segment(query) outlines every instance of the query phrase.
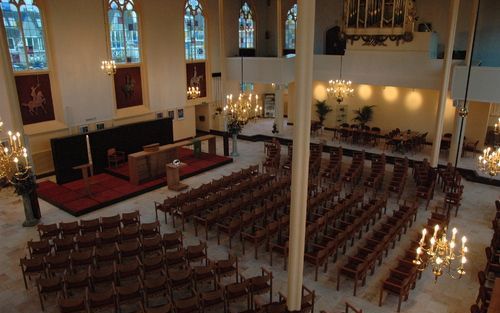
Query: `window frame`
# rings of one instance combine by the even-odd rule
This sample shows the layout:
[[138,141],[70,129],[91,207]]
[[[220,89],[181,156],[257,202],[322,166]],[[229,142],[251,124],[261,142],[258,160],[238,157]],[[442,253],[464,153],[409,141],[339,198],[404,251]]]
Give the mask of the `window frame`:
[[[299,4],[295,3],[286,12],[286,13],[284,21],[284,31],[283,50],[285,55],[290,54],[294,54],[295,52],[296,47],[297,27],[298,5]],[[294,47],[291,47],[287,45],[288,41],[287,40],[287,25],[290,20],[293,20],[295,25],[294,36]]]
[[[205,10],[205,3],[201,0],[195,0],[199,4],[193,11],[193,7],[189,3],[190,0],[185,0],[183,8],[183,31],[184,55],[185,63],[208,62],[208,19]],[[196,49],[196,36],[194,33],[194,29],[192,30],[192,34],[190,34],[190,50],[186,49],[186,42],[187,37],[186,24],[186,12],[189,5],[191,14],[194,18],[193,12],[200,10],[203,21],[203,42],[204,58],[197,58],[196,50],[194,53],[186,54],[187,51],[192,51],[192,39],[195,38],[194,46]]]
[[[14,76],[44,74],[50,74],[50,69],[51,63],[50,54],[47,36],[48,36],[47,25],[45,18],[43,1],[37,0],[32,0],[31,6],[36,6],[40,18],[33,21],[35,25],[41,24],[41,28],[40,33],[42,34],[41,38],[32,36],[27,37],[25,36],[24,23],[22,22],[21,7],[23,6],[27,6],[25,0],[8,0],[8,4],[16,6],[19,19],[19,26],[15,25],[15,27],[19,30],[21,39],[23,46],[22,52],[23,52],[26,59],[26,64],[27,68],[25,69],[16,70],[12,61],[11,47],[9,38],[7,35],[7,31],[5,23],[6,18],[5,18],[1,9],[0,10],[0,17],[2,17],[2,28],[6,41],[6,45],[8,56],[10,66]],[[30,62],[28,54],[27,39],[39,38],[41,40],[44,50],[43,50],[45,57],[45,67],[41,68],[35,68],[31,66],[32,62]],[[11,17],[7,18],[9,27],[14,27],[13,24],[17,24],[15,19]]]
[[[117,0],[104,0],[104,10],[107,44],[107,49],[110,56],[110,59],[115,61],[117,67],[128,67],[136,65],[141,66],[144,60],[142,41],[142,23],[139,0],[125,0],[124,4],[120,4]],[[127,46],[127,31],[124,14],[127,11],[136,13],[137,27],[136,31],[138,38],[138,43],[137,47],[138,51],[138,61],[128,61]],[[109,17],[109,13],[112,9],[111,7],[112,3],[116,3],[118,7],[117,9],[121,14],[122,24],[122,30],[114,30],[112,35],[111,22]],[[113,58],[113,42],[120,42],[119,49],[123,49],[124,53],[124,63]],[[123,45],[122,45],[118,35],[119,32],[123,37]],[[126,8],[129,3],[133,6],[132,11]],[[116,40],[113,41],[113,34]]]
[[[254,10],[253,10],[251,5],[248,1],[244,1],[241,7],[240,8],[238,18],[238,46],[240,50],[255,50],[257,42],[256,38],[257,32],[257,26],[255,14]],[[249,32],[245,30],[240,30],[240,20],[242,19],[242,15],[245,15],[243,11],[243,7],[246,5],[247,6],[249,10],[249,14],[248,15],[243,17],[245,22],[249,19],[251,20],[253,25],[252,36],[252,47],[243,47],[241,46],[242,32],[247,35],[244,37],[246,38],[250,32]]]

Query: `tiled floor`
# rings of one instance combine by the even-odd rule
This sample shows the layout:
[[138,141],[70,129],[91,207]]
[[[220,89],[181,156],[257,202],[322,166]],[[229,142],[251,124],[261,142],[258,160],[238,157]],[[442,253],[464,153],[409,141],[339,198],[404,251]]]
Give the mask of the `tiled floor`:
[[[465,182],[465,194],[462,207],[457,218],[453,218],[450,226],[457,226],[460,233],[469,236],[470,256],[466,275],[459,282],[443,276],[436,284],[430,272],[425,272],[410,295],[409,300],[402,305],[402,312],[417,313],[465,313],[476,298],[478,286],[476,277],[478,270],[484,268],[484,247],[489,243],[492,233],[490,221],[494,213],[494,201],[500,197],[500,188]],[[40,312],[38,298],[35,288],[25,291],[18,262],[26,253],[26,240],[38,237],[35,228],[21,228],[24,217],[21,200],[14,195],[12,188],[0,190],[0,250],[0,313],[23,312]],[[352,281],[342,280],[340,292],[335,290],[337,266],[345,261],[342,257],[335,265],[330,259],[329,271],[325,274],[321,273],[318,282],[314,282],[314,269],[306,264],[304,272],[304,284],[310,288],[316,290],[317,298],[316,313],[323,309],[332,312],[341,312],[346,300],[368,313],[395,312],[397,304],[397,296],[386,296],[382,307],[378,307],[378,300],[380,281],[387,275],[390,266],[408,245],[408,241],[416,235],[420,225],[425,222],[429,214],[421,205],[418,221],[398,245],[384,260],[384,264],[376,269],[375,275],[368,277],[366,286],[360,288],[357,297],[352,296]],[[263,144],[247,142],[239,140],[238,145],[241,156],[233,163],[182,181],[193,187],[249,165],[261,162],[263,158]],[[160,201],[175,193],[164,188],[157,190],[83,216],[83,218],[112,215],[116,213],[140,209],[141,219],[146,222],[154,220],[153,200]],[[241,246],[235,239],[232,252],[240,256],[240,263],[243,273],[248,275],[257,274],[262,266],[272,270],[275,277],[274,285],[275,293],[279,291],[286,293],[287,287],[287,273],[282,270],[282,260],[278,259],[274,266],[269,266],[268,255],[262,253],[258,261],[254,260],[253,253],[241,254]],[[42,223],[49,223],[75,220],[70,215],[42,201]],[[226,257],[228,249],[225,241],[217,247],[215,232],[210,232],[208,256],[215,259]],[[188,224],[185,233],[186,243],[197,243],[192,224]],[[45,312],[58,312],[52,297]],[[437,191],[431,207],[441,201],[443,197],[441,192]],[[162,232],[170,231],[172,227],[170,222],[167,226],[162,221]],[[408,185],[406,196],[413,195],[413,182]],[[392,198],[389,202],[389,214],[397,205]],[[222,154],[222,140],[217,141],[219,153]],[[344,171],[350,160],[345,157]]]

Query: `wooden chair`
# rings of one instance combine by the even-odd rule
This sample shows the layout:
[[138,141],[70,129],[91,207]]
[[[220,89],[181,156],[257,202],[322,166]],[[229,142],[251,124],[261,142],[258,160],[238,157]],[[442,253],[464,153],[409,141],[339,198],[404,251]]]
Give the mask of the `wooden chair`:
[[267,240],[268,232],[266,228],[263,228],[255,225],[250,228],[247,232],[243,231],[241,232],[242,246],[242,253],[245,254],[245,242],[251,242],[254,246],[254,258],[258,260],[258,250],[261,245],[267,242]]
[[79,234],[80,232],[80,227],[77,221],[73,221],[75,222],[66,222],[68,223],[61,222],[59,223],[59,227],[60,233],[62,237],[73,237]]
[[143,258],[147,255],[163,255],[163,243],[160,234],[156,234],[152,237],[143,237],[141,241],[142,252],[142,256]]
[[222,260],[212,261],[215,265],[215,270],[217,277],[217,281],[220,282],[222,278],[226,277],[230,277],[234,275],[235,275],[235,279],[237,283],[238,281],[238,271],[239,273],[238,257],[231,254],[228,254],[228,259]]
[[153,221],[155,222],[147,223],[141,223],[140,226],[140,232],[143,238],[147,238],[152,237],[158,234],[160,234],[160,225],[158,221]]
[[140,232],[140,228],[139,224],[130,223],[120,229],[120,239],[122,243],[128,241],[134,241],[139,239],[141,234]]
[[242,224],[241,218],[238,216],[234,216],[236,217],[229,218],[224,221],[220,221],[222,222],[216,224],[217,228],[217,242],[219,246],[220,244],[220,237],[221,233],[223,233],[227,234],[229,242],[229,249],[233,248],[232,247],[232,239],[235,235],[235,234],[239,232]]
[[462,150],[462,157],[464,157],[466,156],[466,152],[472,152],[473,156],[473,158],[475,158],[478,144],[479,144],[479,140],[475,141],[477,142],[468,142],[466,143],[464,142]]
[[272,303],[273,281],[273,276],[271,272],[262,267],[261,268],[261,275],[247,278],[242,277],[242,280],[248,281],[248,288],[250,292],[250,305],[251,305],[250,309],[253,309],[254,304],[255,300],[255,296],[267,293],[269,293],[269,303]]
[[37,256],[42,257],[47,255],[51,253],[52,249],[50,243],[47,239],[44,239],[39,241],[28,240],[27,245],[30,257],[32,258]]
[[[217,283],[216,287],[212,290],[199,293],[200,302],[202,310],[202,312],[213,310],[214,308],[218,308],[223,307],[224,312],[228,312],[226,310],[225,296],[224,291]],[[217,309],[217,312],[220,312],[220,309]]]
[[107,151],[107,156],[108,166],[111,167],[117,167],[121,164],[125,162],[126,160],[125,152],[116,150],[116,148],[109,148]]
[[52,277],[48,278],[41,278],[37,280],[37,289],[39,297],[41,308],[43,312],[45,309],[44,304],[44,300],[47,300],[47,295],[55,293],[56,293],[58,296],[60,292],[63,292],[63,283],[61,278],[59,277]]
[[75,243],[72,237],[67,236],[67,237],[60,238],[56,238],[52,239],[52,243],[54,248],[54,252],[56,253],[63,252],[68,252],[75,249]]
[[108,229],[116,229],[121,227],[121,218],[119,214],[115,214],[117,215],[105,217],[101,217],[100,223],[101,229],[103,232]]
[[97,308],[97,310],[101,310],[105,308],[113,308],[114,312],[116,309],[116,292],[114,282],[111,288],[96,292],[86,289],[86,295],[87,309],[89,313],[94,312]]
[[171,302],[168,302],[168,303],[158,306],[154,307],[146,308],[142,305],[141,306],[140,313],[173,313],[174,311],[173,312],[174,309]]
[[142,251],[141,242],[136,238],[135,240],[124,242],[117,244],[117,248],[119,253],[119,259],[121,263],[124,263],[124,261],[130,258],[142,257],[141,253]]
[[25,257],[20,259],[20,265],[26,290],[28,289],[28,285],[27,283],[26,276],[31,282],[31,276],[35,276],[38,278],[40,278],[46,274],[45,272],[44,261],[42,257],[35,257],[29,259]]
[[120,242],[121,238],[119,228],[111,228],[107,229],[103,230],[105,231],[98,232],[99,244],[100,247],[105,246],[113,246],[117,243]]
[[140,214],[138,210],[137,210],[130,212],[121,214],[121,222],[124,227],[131,224],[136,224],[136,225],[140,224]]
[[389,277],[385,280],[383,282],[381,290],[380,289],[379,306],[383,305],[382,304],[382,299],[384,290],[390,293],[396,294],[399,298],[398,301],[398,305],[397,312],[400,312],[402,300],[407,300],[409,292],[412,282],[411,278],[403,273],[393,270],[391,270]]
[[40,240],[49,239],[51,239],[55,237],[58,237],[60,233],[60,229],[56,223],[52,224],[41,224],[37,225],[37,230],[39,234]]
[[217,277],[215,269],[215,264],[210,262],[206,265],[196,266],[192,267],[193,271],[193,279],[195,287],[195,288],[198,292],[202,290],[201,289],[202,284],[207,283],[207,282],[212,285],[213,283],[213,288],[217,287],[216,286],[217,281]]
[[89,267],[90,279],[91,290],[96,290],[97,285],[105,284],[109,286],[117,282],[116,273],[116,268],[114,263],[110,265],[102,266],[96,267],[98,266],[93,266]]
[[155,274],[161,273],[162,271],[166,271],[166,267],[163,254],[159,254],[157,255],[150,255],[144,256],[142,260],[141,261],[138,257],[137,260],[141,266],[143,277],[145,278],[150,274],[154,275]]
[[119,285],[123,285],[126,280],[128,284],[129,279],[130,280],[135,281],[137,278],[142,276],[141,266],[140,268],[141,263],[137,260],[134,260],[127,263],[117,264],[116,267],[116,273],[117,281]]
[[168,284],[170,287],[170,295],[171,299],[174,299],[173,295],[174,291],[179,290],[185,289],[189,290],[193,290],[194,286],[193,281],[193,272],[191,268],[179,269],[173,269],[169,268],[167,271],[167,276]]
[[200,303],[199,296],[192,291],[192,296],[187,298],[176,300],[174,302],[175,313],[201,313],[202,309]]
[[75,241],[78,251],[88,250],[92,250],[96,247],[98,240],[96,232],[91,232],[81,235],[76,235],[75,237]]
[[58,304],[59,310],[62,313],[87,313],[87,305],[84,296],[77,296],[67,297],[59,296],[58,300]]
[[201,261],[202,264],[208,264],[207,246],[206,242],[201,242],[197,245],[191,245],[186,247],[186,259],[188,263]]
[[63,278],[64,288],[64,294],[67,295],[74,290],[82,289],[84,290],[90,286],[90,278],[88,268],[87,270],[78,272],[77,273],[73,273],[69,271],[65,271]]
[[121,305],[125,303],[137,303],[144,304],[143,289],[142,281],[137,276],[137,280],[131,281],[126,284],[115,287],[116,293],[116,303],[117,311],[121,313]]
[[225,312],[228,312],[231,303],[237,302],[242,299],[246,299],[247,306],[247,310],[250,309],[250,292],[248,287],[249,283],[248,281],[238,282],[229,284],[224,286],[224,294],[226,303],[225,304]]
[[166,251],[164,255],[165,257],[165,263],[167,267],[168,268],[181,267],[181,268],[186,266],[187,264],[186,252],[184,248],[180,250],[170,251]]
[[84,235],[88,233],[94,233],[100,230],[100,222],[99,218],[95,218],[97,219],[85,220],[80,220],[80,230],[82,235]]
[[100,266],[104,264],[111,264],[119,261],[119,251],[116,245],[110,245],[112,246],[102,247],[98,247],[95,249],[94,256],[95,261],[96,265]]
[[164,248],[165,250],[176,249],[176,250],[184,248],[183,247],[183,237],[182,232],[178,231],[173,232],[175,233],[167,233],[163,234],[163,239],[162,237]]
[[45,256],[44,260],[45,266],[48,276],[54,276],[57,274],[63,274],[66,269],[70,268],[70,257],[69,252],[65,251],[54,255],[51,255]]

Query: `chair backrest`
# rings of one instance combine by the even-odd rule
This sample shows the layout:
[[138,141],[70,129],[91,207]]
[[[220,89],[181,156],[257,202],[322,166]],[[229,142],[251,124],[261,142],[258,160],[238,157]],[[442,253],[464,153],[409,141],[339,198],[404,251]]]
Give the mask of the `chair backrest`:
[[116,148],[109,148],[107,151],[107,156],[111,156],[116,154]]

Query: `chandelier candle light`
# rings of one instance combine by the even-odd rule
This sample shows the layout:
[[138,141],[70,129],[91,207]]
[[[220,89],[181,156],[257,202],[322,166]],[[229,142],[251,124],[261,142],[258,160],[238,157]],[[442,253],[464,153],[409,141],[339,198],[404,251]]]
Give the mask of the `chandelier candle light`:
[[251,93],[244,92],[239,94],[238,99],[235,101],[232,94],[226,96],[226,104],[224,107],[223,111],[226,118],[228,132],[232,135],[233,141],[233,147],[232,156],[239,156],[236,143],[238,134],[247,123],[252,119],[257,118],[262,110],[262,106],[259,105],[259,99],[258,95],[253,96],[253,94]]
[[105,60],[101,62],[101,70],[106,73],[106,74],[111,76],[112,75],[116,74],[116,64],[114,60]]
[[329,86],[326,90],[328,95],[335,97],[338,104],[342,103],[345,97],[352,96],[354,89],[351,87],[352,83],[349,79],[348,81],[342,79],[343,58],[341,55],[340,64],[340,78],[334,81],[332,80],[329,81]]
[[490,147],[483,150],[483,155],[478,157],[478,168],[483,172],[489,174],[492,178],[500,173],[500,146],[496,151]]
[[199,87],[195,87],[189,86],[187,92],[188,99],[195,99],[199,97],[201,93],[199,89]]
[[[451,278],[458,278],[453,275],[452,268],[457,259],[459,263],[455,270],[459,279],[465,274],[464,265],[467,261],[466,256],[468,249],[466,245],[467,239],[464,235],[461,239],[461,247],[458,256],[455,251],[456,245],[456,240],[457,228],[452,228],[452,236],[451,240],[447,240],[446,228],[440,233],[440,225],[434,225],[434,233],[427,244],[426,239],[427,229],[422,229],[422,236],[419,243],[419,247],[416,250],[416,256],[413,262],[421,272],[425,269],[429,263],[432,267],[432,271],[435,277],[435,282],[445,271]],[[429,248],[425,247],[430,244]]]

